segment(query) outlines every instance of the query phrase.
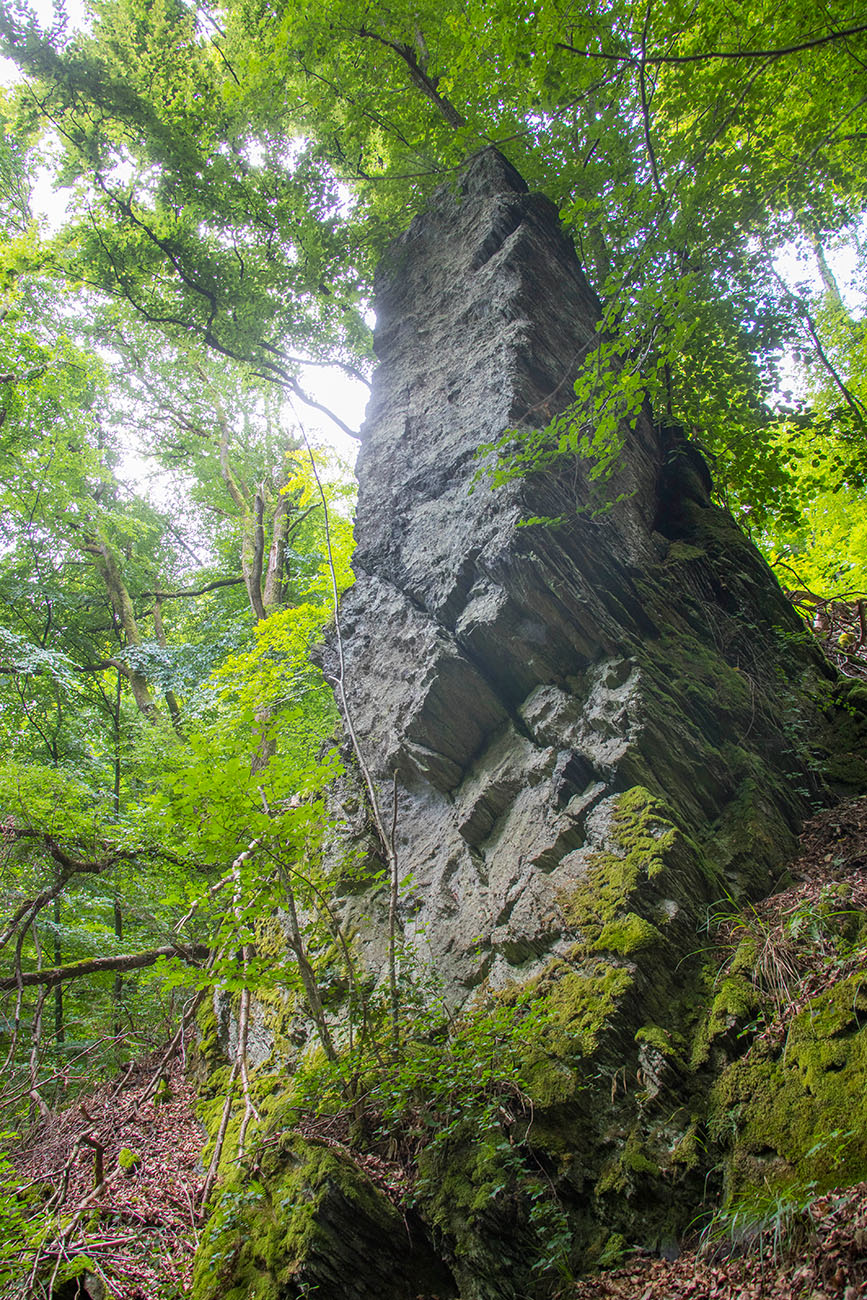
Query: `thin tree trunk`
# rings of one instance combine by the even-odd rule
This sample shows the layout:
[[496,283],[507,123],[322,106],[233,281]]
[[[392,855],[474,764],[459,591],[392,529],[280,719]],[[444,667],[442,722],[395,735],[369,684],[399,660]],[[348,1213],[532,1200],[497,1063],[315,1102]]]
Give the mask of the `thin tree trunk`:
[[[57,984],[54,989],[55,1043],[59,1047],[65,1043],[65,1034],[62,984]],[[53,912],[54,932],[53,955],[55,967],[60,967],[62,963],[62,944],[59,927],[61,914],[60,907],[60,898],[59,893],[53,900]]]
[[[162,601],[157,597],[153,612],[155,636],[160,648],[167,649],[167,643],[162,616]],[[181,730],[180,717],[180,710],[177,698],[171,689],[164,689],[164,696],[174,730],[180,734]]]
[[[119,1039],[123,1031],[122,1019],[123,997],[123,976],[121,970],[117,970],[115,974],[113,988],[114,1020],[114,1034]],[[119,900],[115,897],[113,907],[114,932],[119,943],[123,938],[123,918]]]
[[265,609],[269,612],[279,606],[283,596],[283,581],[286,539],[288,528],[288,516],[286,496],[280,495],[273,514],[271,543],[264,583],[263,598]]
[[839,310],[847,314],[838,283],[826,258],[824,250],[817,234],[814,233],[812,237],[813,250],[823,285],[832,305]]
[[[115,614],[123,630],[128,645],[139,646],[142,640],[129,593],[124,582],[120,566],[113,550],[104,539],[91,536],[85,549],[93,555],[108,592]],[[130,683],[137,706],[144,716],[153,722],[158,714],[146,677],[131,664],[125,672]]]

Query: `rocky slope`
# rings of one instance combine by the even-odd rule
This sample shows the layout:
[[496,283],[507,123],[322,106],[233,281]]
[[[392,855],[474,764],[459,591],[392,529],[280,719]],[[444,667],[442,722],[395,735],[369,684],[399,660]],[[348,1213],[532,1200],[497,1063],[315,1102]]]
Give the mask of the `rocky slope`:
[[[574,456],[495,490],[479,478],[478,449],[511,429],[541,428],[569,404],[573,376],[596,346],[599,308],[549,202],[532,194],[498,152],[477,154],[456,187],[443,189],[387,254],[377,279],[376,376],[359,466],[356,579],[340,613],[345,704],[402,878],[396,918],[407,1001],[443,1000],[457,1019],[436,1029],[407,1013],[402,1050],[371,1065],[340,1152],[288,1133],[301,1103],[273,1104],[274,1138],[254,1172],[261,1204],[242,1214],[231,1185],[206,1237],[197,1273],[198,1296],[461,1296],[470,1300],[548,1295],[565,1272],[614,1258],[625,1241],[668,1250],[729,1158],[711,1122],[715,1082],[736,1050],[739,1009],[722,1004],[700,938],[714,903],[766,895],[790,858],[804,814],[839,788],[864,782],[865,701],[831,670],[753,546],[711,499],[708,469],[678,430],[655,428],[646,412],[624,434],[618,471],[600,486]],[[359,881],[357,868],[334,901],[369,986],[382,985],[389,962],[388,888]],[[396,1211],[347,1152],[402,1153],[411,1168],[413,1208],[400,1278],[382,1245],[396,1230]],[[338,839],[375,867],[388,849],[368,833],[363,811]],[[791,1149],[761,1169],[795,1176]],[[338,646],[326,652],[326,671],[340,678]]]

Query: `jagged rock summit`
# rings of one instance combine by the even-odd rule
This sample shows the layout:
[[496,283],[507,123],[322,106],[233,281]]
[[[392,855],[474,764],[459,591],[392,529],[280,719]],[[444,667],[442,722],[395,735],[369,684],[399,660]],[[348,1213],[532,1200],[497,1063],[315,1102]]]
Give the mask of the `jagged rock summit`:
[[[767,893],[791,854],[803,815],[835,785],[864,783],[864,704],[850,692],[842,722],[834,710],[843,690],[752,544],[711,500],[707,467],[679,430],[655,427],[647,412],[624,432],[619,468],[598,492],[583,461],[570,456],[494,490],[479,475],[478,449],[512,430],[541,429],[569,405],[575,371],[593,355],[600,311],[550,202],[532,193],[500,153],[484,150],[390,248],[377,275],[377,368],[359,464],[356,581],[342,602],[339,636],[325,652],[326,672],[341,683],[362,763],[347,742],[347,775],[334,800],[348,821],[331,852],[345,968],[324,990],[333,1046],[319,1093],[323,1041],[290,994],[260,1055],[261,1107],[270,1127],[244,1165],[232,1165],[198,1255],[195,1300],[294,1299],[313,1293],[321,1300],[546,1300],[572,1272],[616,1260],[625,1249],[676,1250],[676,1240],[725,1176],[732,1190],[830,1178],[814,1133],[837,1128],[864,1088],[857,1060],[867,1060],[856,999],[846,983],[834,1012],[805,1010],[790,1060],[772,1046],[738,1072],[758,995],[733,958],[726,973],[706,957],[709,910]],[[401,888],[393,916],[361,779],[366,770],[376,792],[383,840],[394,834]],[[384,994],[395,966],[390,923],[401,953],[397,1008]],[[384,1194],[382,1173],[401,1152],[400,1179]],[[860,1137],[852,1170],[867,1169],[867,1138]],[[748,943],[737,961],[757,961]]]
[[[400,862],[413,881],[400,900],[403,930],[459,1002],[485,979],[495,985],[531,975],[575,942],[558,900],[584,878],[594,854],[609,846],[611,817],[619,796],[639,784],[672,806],[683,828],[703,842],[734,889],[746,876],[760,890],[784,861],[815,778],[801,736],[804,677],[812,694],[829,673],[763,561],[727,515],[709,502],[709,475],[697,452],[674,430],[661,432],[644,413],[625,437],[620,469],[603,488],[612,508],[590,490],[586,464],[569,457],[555,470],[493,490],[479,479],[479,448],[512,428],[543,427],[570,403],[573,379],[596,345],[600,310],[550,201],[532,193],[504,156],[490,148],[475,156],[457,186],[444,188],[389,250],[377,275],[375,348],[379,360],[358,466],[356,581],[342,606],[348,704],[363,753],[391,813],[393,772],[398,774],[397,841]],[[520,527],[523,519],[538,516],[562,520],[558,526]],[[374,966],[383,930],[367,930]]]

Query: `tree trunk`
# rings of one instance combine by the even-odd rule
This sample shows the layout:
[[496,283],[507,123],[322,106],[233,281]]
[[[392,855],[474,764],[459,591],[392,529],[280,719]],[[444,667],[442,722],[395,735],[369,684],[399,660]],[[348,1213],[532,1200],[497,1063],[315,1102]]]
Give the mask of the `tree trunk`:
[[[65,1035],[62,985],[57,984],[54,989],[55,1042],[58,1047],[62,1046],[65,1041]],[[62,945],[59,928],[60,920],[60,898],[58,894],[53,901],[53,910],[54,933],[53,954],[55,967],[62,966]]]
[[272,518],[272,536],[264,585],[263,600],[266,611],[270,613],[281,604],[283,596],[283,582],[286,541],[289,517],[286,497],[280,494]]
[[[174,692],[170,689],[164,689],[164,696],[174,730],[180,734],[181,730],[180,715],[180,708]],[[162,617],[162,601],[157,598],[153,613],[155,636],[158,643],[164,650],[168,647]]]
[[[133,606],[115,553],[104,539],[93,537],[88,539],[86,550],[95,556],[96,564],[105,584],[116,616],[121,625],[128,645],[139,646],[142,640],[135,617]],[[144,716],[153,722],[157,715],[157,709],[146,678],[134,665],[130,664],[125,673],[130,683],[137,706]]]

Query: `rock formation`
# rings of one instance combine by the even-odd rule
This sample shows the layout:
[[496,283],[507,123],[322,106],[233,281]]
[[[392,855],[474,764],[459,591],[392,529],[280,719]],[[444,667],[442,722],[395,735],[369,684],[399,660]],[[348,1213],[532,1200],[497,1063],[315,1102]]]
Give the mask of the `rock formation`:
[[[356,578],[340,612],[345,696],[361,755],[394,838],[402,883],[397,914],[400,943],[432,985],[462,1017],[469,1055],[491,1051],[491,1080],[502,1063],[503,1090],[488,1081],[452,1104],[445,1137],[416,1152],[415,1217],[399,1283],[381,1259],[365,1273],[365,1244],[385,1240],[396,1212],[351,1161],[299,1140],[270,1148],[257,1173],[267,1204],[256,1221],[216,1215],[199,1270],[198,1295],[351,1296],[369,1300],[420,1294],[486,1300],[549,1295],[559,1273],[613,1257],[623,1241],[661,1249],[683,1231],[716,1163],[705,1129],[709,1089],[739,1023],[706,980],[701,929],[715,900],[762,895],[783,871],[804,814],[834,786],[863,781],[864,763],[828,731],[839,685],[754,547],[710,497],[708,468],[679,430],[656,428],[645,411],[626,432],[617,473],[594,488],[585,462],[571,456],[493,490],[480,474],[479,448],[511,430],[541,429],[569,405],[574,376],[596,347],[599,307],[549,201],[532,194],[502,155],[489,149],[474,157],[456,187],[445,187],[388,251],[376,279],[377,369],[359,464]],[[387,888],[357,882],[338,892],[336,907],[372,985],[386,978],[389,932]],[[374,858],[379,850],[367,825],[345,833]],[[356,1142],[378,1149],[368,1120]],[[330,646],[325,670],[339,676],[337,649]]]
[[[456,193],[446,188],[390,249],[377,277],[377,371],[358,467],[356,581],[342,608],[348,702],[363,752],[390,812],[392,773],[398,772],[397,844],[400,863],[413,879],[400,901],[403,932],[435,966],[457,1002],[485,979],[495,986],[536,972],[573,942],[557,898],[581,881],[594,854],[609,846],[611,814],[619,795],[639,784],[667,801],[683,830],[701,841],[730,887],[763,890],[790,852],[800,817],[816,787],[802,692],[830,692],[828,671],[763,561],[725,513],[710,504],[708,472],[697,452],[673,431],[661,433],[643,413],[626,439],[619,471],[593,499],[585,466],[572,458],[556,470],[493,490],[479,480],[479,448],[511,428],[542,427],[569,404],[575,371],[595,345],[600,311],[550,202],[532,194],[503,156],[490,149],[475,158]],[[521,527],[524,518],[560,519],[558,526]],[[673,897],[672,911],[697,901]]]

